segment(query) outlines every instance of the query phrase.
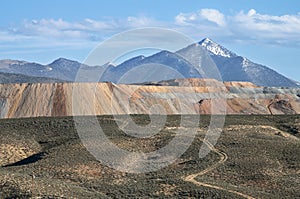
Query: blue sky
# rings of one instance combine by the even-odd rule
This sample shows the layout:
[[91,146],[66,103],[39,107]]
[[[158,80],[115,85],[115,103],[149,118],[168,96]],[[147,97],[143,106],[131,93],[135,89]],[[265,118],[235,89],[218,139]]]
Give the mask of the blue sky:
[[207,1],[193,0],[174,0],[170,1],[164,0],[114,0],[102,1],[98,0],[74,1],[45,0],[45,1],[32,0],[22,1],[12,0],[1,2],[0,25],[0,59],[17,59],[44,63],[48,63],[59,57],[63,57],[80,61],[84,60],[92,49],[100,42],[120,32],[136,28],[149,27],[163,27],[177,30],[198,41],[204,38],[208,37],[231,50],[256,62],[266,65],[291,78],[300,81],[299,69],[300,57],[300,1],[294,0],[281,1],[277,0],[270,1],[254,0],[213,0]]

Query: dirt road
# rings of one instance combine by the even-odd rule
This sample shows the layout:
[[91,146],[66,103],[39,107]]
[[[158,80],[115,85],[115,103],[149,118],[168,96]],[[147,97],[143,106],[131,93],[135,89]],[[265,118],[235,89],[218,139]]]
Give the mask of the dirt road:
[[228,155],[225,153],[215,148],[212,144],[205,140],[202,141],[209,147],[209,148],[220,156],[220,160],[213,165],[197,173],[191,174],[192,175],[184,176],[182,179],[185,181],[190,182],[196,185],[215,189],[220,190],[226,191],[243,197],[249,199],[255,199],[255,198],[246,194],[233,190],[221,187],[216,185],[204,183],[205,182],[200,182],[195,179],[196,177],[204,175],[211,171],[215,169],[219,166],[223,164],[228,159]]

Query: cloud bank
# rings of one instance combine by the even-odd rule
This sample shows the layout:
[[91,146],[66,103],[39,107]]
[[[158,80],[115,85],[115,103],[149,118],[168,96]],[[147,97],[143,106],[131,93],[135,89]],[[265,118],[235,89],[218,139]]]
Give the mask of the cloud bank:
[[60,47],[72,47],[92,46],[117,33],[130,29],[146,27],[161,27],[174,29],[184,33],[195,39],[201,39],[204,37],[209,37],[232,41],[233,42],[246,42],[271,43],[276,45],[300,46],[300,13],[293,15],[283,15],[279,16],[262,14],[253,9],[246,11],[241,11],[231,15],[226,15],[220,11],[215,9],[202,9],[191,13],[180,13],[171,21],[161,21],[151,18],[142,16],[138,17],[130,16],[125,19],[105,18],[100,20],[90,19],[89,18],[74,22],[61,19],[44,19],[24,20],[21,24],[13,26],[0,28],[0,49],[17,48]]
[[296,15],[288,15],[276,16],[257,13],[257,10],[252,9],[247,12],[241,11],[234,15],[225,15],[219,11],[214,9],[202,9],[197,12],[191,13],[181,13],[175,17],[175,23],[184,31],[186,31],[193,36],[197,31],[203,34],[208,34],[217,37],[230,39],[234,41],[242,40],[252,42],[262,42],[278,44],[296,45],[300,45],[300,12]]

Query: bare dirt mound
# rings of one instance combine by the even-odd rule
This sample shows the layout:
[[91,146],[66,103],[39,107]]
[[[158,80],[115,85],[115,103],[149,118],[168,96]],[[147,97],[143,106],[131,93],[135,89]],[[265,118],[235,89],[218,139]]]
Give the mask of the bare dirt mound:
[[[175,114],[212,114],[211,105],[213,99],[215,103],[224,104],[217,107],[213,114],[300,114],[300,88],[267,88],[259,87],[247,82],[225,82],[224,84],[215,80],[191,79],[165,81],[154,85],[130,85],[107,83],[39,83],[33,84],[4,84],[0,85],[0,118],[19,118],[28,117],[51,116],[91,115],[130,114],[149,114],[150,107],[158,104],[164,108],[166,114],[170,115]],[[73,100],[74,92],[77,97]],[[72,109],[76,106],[77,112]],[[181,109],[181,104],[185,106]]]

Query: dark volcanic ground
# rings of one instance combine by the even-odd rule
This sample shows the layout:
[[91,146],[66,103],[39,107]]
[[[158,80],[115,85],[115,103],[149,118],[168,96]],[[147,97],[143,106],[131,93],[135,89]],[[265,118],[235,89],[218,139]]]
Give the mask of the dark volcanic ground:
[[[215,147],[205,158],[199,159],[198,153],[203,141],[210,117],[202,116],[197,135],[192,145],[176,162],[169,166],[155,172],[136,174],[123,173],[112,169],[100,163],[85,149],[77,135],[72,117],[50,118],[35,118],[0,120],[0,182],[0,198],[156,198],[242,198],[246,197],[261,198],[300,198],[300,142],[299,137],[300,115],[270,116],[233,116],[226,116],[226,123],[222,134]],[[99,122],[109,138],[118,146],[128,150],[150,152],[165,146],[173,137],[172,127],[178,127],[180,116],[169,116],[164,129],[158,134],[152,137],[140,139],[131,137],[123,133],[116,124],[112,116],[99,116]],[[134,120],[138,123],[146,125],[149,121],[149,117],[142,115],[134,115]],[[194,182],[188,181],[186,177],[195,173]],[[85,117],[87,122],[91,118]],[[210,171],[202,172],[206,169]]]

